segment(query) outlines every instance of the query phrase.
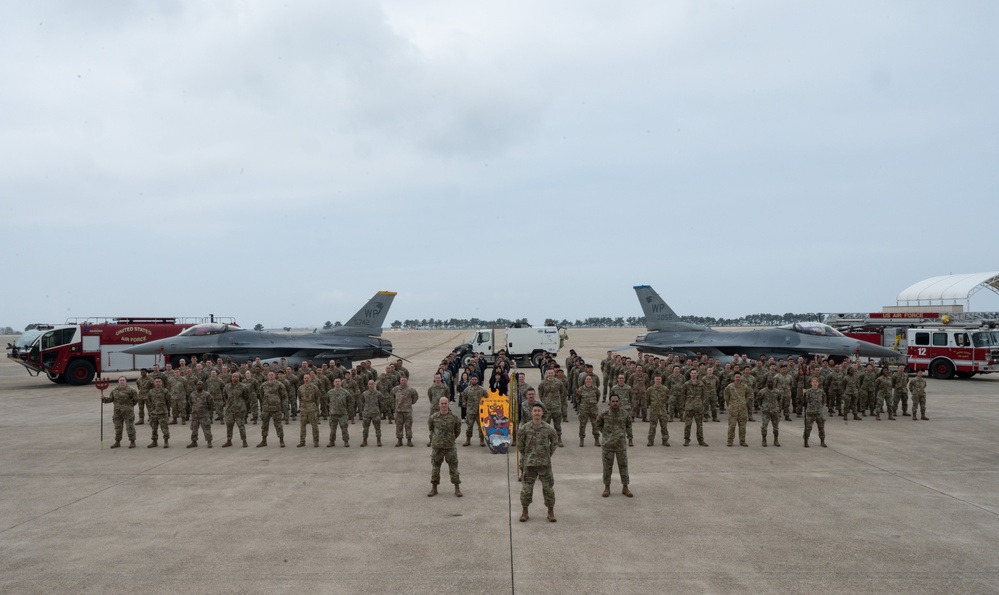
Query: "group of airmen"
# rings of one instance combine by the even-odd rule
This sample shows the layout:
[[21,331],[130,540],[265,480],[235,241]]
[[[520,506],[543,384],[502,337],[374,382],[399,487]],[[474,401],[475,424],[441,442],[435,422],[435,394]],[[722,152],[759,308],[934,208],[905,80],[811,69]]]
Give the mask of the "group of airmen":
[[[600,375],[571,349],[564,368],[549,356],[542,365],[542,380],[535,389],[513,363],[500,358],[499,366],[509,377],[508,391],[521,405],[517,435],[522,512],[521,521],[528,521],[535,480],[540,479],[549,522],[555,522],[551,458],[562,443],[562,423],[567,421],[570,404],[578,413],[580,447],[585,446],[587,425],[602,452],[604,497],[609,497],[613,468],[616,461],[624,495],[630,497],[627,449],[634,446],[633,421],[649,423],[647,446],[654,447],[658,431],[663,446],[669,446],[668,423],[680,418],[684,424],[684,446],[690,446],[692,427],[698,444],[704,446],[703,422],[728,411],[728,444],[746,446],[746,422],[761,414],[762,447],[768,446],[768,426],[772,426],[773,445],[779,447],[779,421],[805,416],[804,447],[808,447],[812,426],[817,426],[821,446],[826,446],[824,422],[827,414],[860,420],[865,417],[896,419],[899,407],[914,419],[926,420],[926,382],[920,370],[912,380],[901,365],[894,371],[855,361],[757,359],[738,356],[723,366],[711,357],[688,358],[644,354],[634,359],[610,352],[600,364]],[[271,424],[284,448],[284,425],[299,419],[301,448],[306,445],[307,429],[311,426],[313,447],[319,447],[319,419],[330,421],[329,447],[335,446],[338,430],[345,447],[349,447],[349,426],[359,416],[363,426],[361,447],[367,446],[370,426],[375,425],[376,445],[381,446],[381,420],[396,424],[396,446],[413,446],[413,406],[419,399],[401,359],[389,364],[380,375],[368,360],[349,370],[335,360],[317,367],[308,361],[297,367],[257,362],[240,363],[193,359],[190,365],[181,359],[176,368],[142,370],[134,389],[123,376],[104,402],[114,402],[115,448],[120,448],[123,430],[127,431],[130,449],[135,447],[135,409],[141,425],[148,413],[153,437],[149,448],[158,447],[158,433],[162,431],[164,448],[169,447],[169,426],[190,421],[191,448],[198,447],[199,429],[211,449],[213,420],[226,424],[226,447],[232,446],[234,427],[247,448],[246,424],[262,421],[260,447],[266,446]],[[437,495],[441,465],[446,462],[456,496],[461,497],[457,447],[464,416],[466,447],[477,428],[480,447],[486,444],[477,409],[487,392],[480,382],[481,373],[472,374],[463,390],[455,392],[454,372],[457,355],[453,352],[441,363],[426,394],[431,406],[428,427],[432,467],[430,496]],[[466,369],[483,370],[482,360],[476,355]],[[466,415],[458,415],[450,409],[456,397]]]

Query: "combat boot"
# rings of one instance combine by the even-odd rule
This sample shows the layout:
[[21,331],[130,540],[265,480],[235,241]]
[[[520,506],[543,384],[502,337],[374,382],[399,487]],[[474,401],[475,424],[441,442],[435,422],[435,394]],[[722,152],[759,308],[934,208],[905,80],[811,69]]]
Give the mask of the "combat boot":
[[861,421],[863,419],[860,417],[854,412],[853,416],[853,420],[857,421]]
[[683,447],[684,446],[689,446],[690,442],[689,438],[686,438],[684,441]]
[[165,437],[164,440],[164,448],[169,448],[169,439]]
[[634,445],[633,440],[632,438],[628,438],[628,445],[629,447],[633,447]]
[[134,448],[136,447],[135,440],[131,440],[130,439],[128,448]]
[[211,440],[207,440],[206,443],[206,447],[210,449],[211,447],[212,449],[212,442]]
[[300,441],[300,443],[296,446],[299,447],[305,447],[305,445],[306,445],[304,441]]
[[279,437],[279,446],[283,448],[284,447],[286,446],[284,441],[283,437]]
[[[362,442],[360,445],[360,447],[366,447],[367,445],[367,437],[362,437]],[[305,443],[301,444],[304,445],[304,444]]]
[[349,441],[346,439],[344,439],[344,445],[343,443],[344,448],[349,448]]
[[138,421],[137,420],[136,425],[143,425],[144,423],[144,418],[142,417],[140,417]]
[[625,496],[630,498],[633,497],[633,493],[630,491],[627,485],[624,485],[622,489],[622,494]]
[[462,492],[461,492],[459,484],[455,484],[454,491],[455,496],[459,498],[463,496]]
[[427,447],[431,447],[432,445],[432,440],[428,440],[428,443],[426,445]]
[[594,436],[595,447],[596,446],[598,447],[602,445],[601,444],[599,436]]
[[266,447],[267,445],[267,440],[266,436],[264,437],[262,437],[261,442],[256,446],[259,447]]
[[716,414],[714,415],[712,415],[712,421],[714,422],[718,422],[720,421],[717,416]]
[[149,448],[154,448],[158,447],[158,444],[156,439],[153,439],[151,443],[146,447]]
[[649,442],[648,440],[647,446],[650,447],[654,446],[654,442],[655,441],[651,440]]
[[610,496],[610,486],[609,484],[605,484],[605,486],[604,490],[602,494],[602,497],[606,498]]
[[820,447],[827,447],[827,446],[824,439],[820,437]]
[[764,436],[762,438],[762,447],[767,447],[768,445],[767,438],[768,437]]
[[774,445],[775,447],[779,447],[781,446],[779,442],[778,434],[776,431],[774,434]]
[[744,447],[748,447],[748,444],[744,441],[740,441],[740,446]]
[[177,419],[175,416],[169,423],[169,425],[177,425]]
[[395,447],[400,447],[403,445],[402,440],[402,438],[398,438]]
[[557,520],[555,516],[553,507],[548,507],[547,520],[552,523],[557,522]]
[[192,442],[185,448],[195,448],[198,446],[197,442],[192,440]]
[[436,496],[438,492],[437,489],[438,484],[436,483],[432,483],[432,487],[430,492],[426,495],[429,497],[433,497]]
[[466,436],[466,441],[461,445],[464,446],[466,447],[471,445],[471,436],[469,435]]
[[376,445],[377,447],[381,447],[382,445],[381,438],[380,438],[375,439],[377,440]]
[[111,448],[120,448],[121,444],[120,445],[120,440],[116,440],[110,447]]
[[917,415],[915,411],[915,409],[912,414],[912,419],[913,421],[917,421]]
[[579,446],[582,447],[586,446],[585,445],[585,438],[582,438],[581,436]]
[[808,438],[807,437],[803,439],[804,441],[804,446],[805,448],[809,448]]
[[925,412],[923,412],[921,416],[921,420],[929,420],[929,419],[925,414]]
[[699,447],[700,446],[706,447],[709,446],[705,441],[701,440],[699,440],[698,443]]
[[528,507],[524,506],[526,507],[522,507],[522,513],[519,520],[521,522],[525,522],[529,520]]
[[[790,415],[789,414],[785,414],[784,416],[784,420],[787,421],[791,421]],[[797,415],[800,417],[800,414]]]
[[414,445],[411,438],[407,438],[407,446],[409,447],[413,447]]
[[227,441],[223,444],[223,448],[232,446],[232,438],[231,434],[227,436]]
[[242,447],[244,448],[248,447],[248,443],[246,439],[244,439],[246,438],[242,439]]
[[669,447],[670,445],[668,439],[664,439],[662,442],[662,445],[666,447]]
[[895,416],[892,411],[889,410],[887,413],[888,413],[888,420],[896,420]]
[[880,412],[876,413],[875,419],[878,421],[881,421]]

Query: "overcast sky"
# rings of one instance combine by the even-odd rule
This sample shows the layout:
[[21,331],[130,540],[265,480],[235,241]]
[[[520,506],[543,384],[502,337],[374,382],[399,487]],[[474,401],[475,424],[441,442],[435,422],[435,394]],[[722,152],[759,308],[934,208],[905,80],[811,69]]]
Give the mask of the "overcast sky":
[[[940,274],[999,270],[995,233],[999,204],[999,4],[994,2],[842,1],[449,1],[41,1],[0,3],[0,230],[2,234],[0,326],[99,315],[234,316],[242,325],[305,326],[346,319],[378,289],[399,292],[388,318],[574,318],[642,315],[631,286],[650,283],[679,314],[732,317],[755,312],[877,311],[910,284]],[[999,310],[999,297],[984,291],[972,298],[973,310]]]

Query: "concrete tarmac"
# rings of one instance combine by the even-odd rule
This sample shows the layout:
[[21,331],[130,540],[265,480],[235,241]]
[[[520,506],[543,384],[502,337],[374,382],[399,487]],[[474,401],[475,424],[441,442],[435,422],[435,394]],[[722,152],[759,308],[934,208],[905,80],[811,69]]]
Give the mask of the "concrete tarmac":
[[[428,498],[430,467],[426,425],[430,376],[440,359],[470,331],[387,332],[422,397],[415,410],[414,447],[395,448],[395,425],[382,424],[384,446],[360,448],[361,424],[350,425],[351,448],[325,448],[330,426],[321,424],[321,447],[298,448],[298,422],[284,427],[288,447],[280,449],[272,427],[268,448],[256,448],[261,426],[248,426],[250,448],[223,448],[225,426],[213,424],[214,448],[186,449],[190,428],[170,425],[171,448],[148,449],[150,426],[137,426],[138,449],[107,449],[113,441],[110,404],[104,407],[104,450],[99,447],[101,405],[95,387],[69,387],[30,377],[16,364],[0,361],[0,593],[506,593],[665,593],[680,592],[743,593],[993,593],[999,590],[999,406],[999,377],[928,382],[928,421],[827,420],[827,448],[802,448],[803,418],[780,424],[782,448],[760,446],[760,422],[748,424],[748,448],[726,448],[727,422],[704,424],[708,447],[682,447],[682,423],[669,424],[672,447],[646,447],[647,423],[635,423],[635,447],[628,449],[633,499],[622,497],[616,471],[610,498],[602,498],[601,457],[590,436],[580,449],[575,414],[563,426],[565,446],[554,455],[557,524],[546,522],[539,482],[529,522],[522,524],[514,456],[492,455],[476,445],[458,449],[463,499],[442,482],[440,496]],[[641,330],[571,330],[559,361],[573,348],[597,366],[606,350],[628,344]],[[536,386],[540,378],[532,368],[527,379]]]

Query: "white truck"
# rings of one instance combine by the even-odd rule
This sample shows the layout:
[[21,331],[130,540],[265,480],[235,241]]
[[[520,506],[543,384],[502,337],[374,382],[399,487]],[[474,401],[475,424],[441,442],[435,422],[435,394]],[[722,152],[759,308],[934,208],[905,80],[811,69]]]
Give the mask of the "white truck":
[[547,352],[556,356],[567,338],[566,330],[557,326],[549,326],[533,327],[527,324],[519,323],[504,329],[481,329],[475,330],[469,341],[454,348],[458,353],[463,365],[467,365],[475,353],[484,353],[488,365],[494,364],[498,354],[503,350],[512,359],[516,360],[518,367],[540,367]]

